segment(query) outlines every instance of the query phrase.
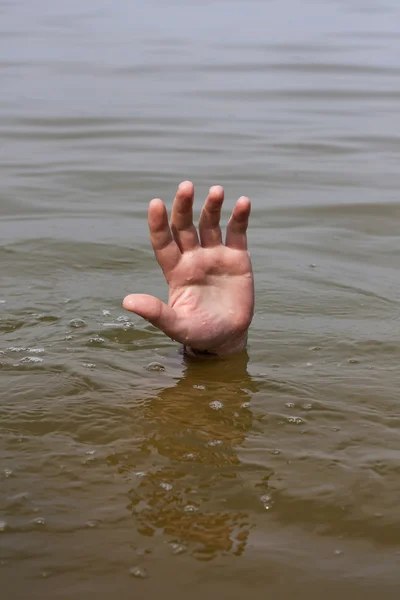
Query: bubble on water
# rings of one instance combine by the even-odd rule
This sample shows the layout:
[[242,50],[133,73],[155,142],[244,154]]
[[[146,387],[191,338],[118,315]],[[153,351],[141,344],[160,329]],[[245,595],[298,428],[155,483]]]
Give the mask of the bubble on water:
[[0,521],[0,532],[4,532],[5,531],[7,527],[7,523],[5,521],[1,520]]
[[13,471],[10,469],[6,468],[5,470],[4,468],[4,474],[6,478],[8,478],[12,475]]
[[92,363],[82,363],[82,365],[83,367],[92,369],[96,367],[96,364]]
[[194,384],[193,387],[195,389],[203,390],[207,388],[205,387],[207,386],[201,385]]
[[5,304],[6,302],[6,300],[1,299],[0,302],[0,304]]
[[199,510],[196,506],[188,504],[184,507],[184,511],[189,513],[193,513],[198,511]]
[[278,364],[273,364],[272,363],[271,368],[280,368],[280,365]]
[[148,574],[145,568],[139,566],[135,566],[129,569],[129,573],[132,577],[139,578],[145,578],[149,575]]
[[334,552],[335,555],[338,556],[342,555],[343,553],[343,551],[339,549],[336,549]]
[[93,449],[89,450],[88,450],[84,453],[87,455],[94,455],[96,451]]
[[12,346],[5,349],[10,352],[20,353],[18,352],[24,352],[28,350],[24,347],[16,347]]
[[45,349],[41,347],[33,348],[34,347],[30,347],[26,350],[29,352],[33,354],[40,354],[45,352]]
[[269,494],[265,494],[259,498],[265,510],[269,510],[271,507],[271,497]]
[[35,519],[34,518],[34,523],[37,525],[41,526],[45,525],[45,519],[43,517],[39,517]]
[[341,430],[340,429],[339,427],[333,427],[332,430],[333,432],[337,432]]
[[173,555],[179,555],[184,553],[187,551],[187,547],[183,545],[176,543],[171,543],[170,546],[172,550]]
[[88,343],[95,344],[100,344],[105,342],[105,340],[99,336],[98,335],[94,335],[96,336],[93,336],[88,339]]
[[118,322],[123,323],[128,323],[130,322],[130,318],[125,315],[121,315],[116,318],[117,323]]
[[28,364],[39,363],[43,362],[43,358],[35,356],[29,356],[22,358],[19,362],[19,364]]
[[308,349],[311,351],[320,351],[322,348],[319,346],[313,346]]
[[142,471],[138,471],[137,473],[136,471],[136,476],[141,478],[146,476],[146,472]]
[[108,310],[102,310],[102,315],[105,316],[110,316],[111,314],[112,313]]
[[250,402],[245,402],[241,404],[241,408],[242,408],[246,409],[250,407]]
[[167,491],[169,491],[173,488],[172,484],[171,484],[167,482],[161,482],[160,485],[160,487]]
[[77,318],[78,319],[73,319],[69,321],[68,325],[72,328],[82,328],[87,326],[85,320]]
[[73,336],[72,335],[68,335],[63,338],[64,340],[65,341],[69,341],[73,339]]
[[223,407],[223,403],[217,400],[210,402],[209,406],[214,410],[221,410]]
[[197,458],[197,454],[193,453],[186,453],[183,455],[183,459],[188,460],[195,460]]
[[270,502],[271,500],[271,496],[269,494],[265,494],[260,497],[260,501],[264,504]]
[[289,423],[298,425],[303,423],[303,420],[299,417],[292,416],[287,418],[287,422]]
[[271,449],[270,452],[270,454],[274,455],[278,455],[282,452],[278,449]]
[[312,268],[316,268],[317,265],[314,263],[312,263],[308,265],[310,266],[308,267]]
[[161,372],[165,371],[165,368],[161,363],[157,362],[151,362],[145,367],[148,371]]
[[98,526],[99,525],[99,521],[94,519],[93,520],[89,520],[86,522],[86,526],[89,528],[94,528]]
[[307,403],[303,405],[303,409],[306,410],[311,410],[313,405],[311,403]]
[[350,358],[348,361],[348,363],[353,364],[358,364],[360,361],[358,359],[354,358]]
[[210,447],[212,447],[221,446],[223,441],[215,439],[217,440],[211,440],[207,442],[207,446]]
[[313,363],[309,362],[307,362],[305,366],[308,368],[313,366]]
[[286,404],[285,402],[285,406],[288,408],[295,408],[295,404],[292,402],[287,402]]

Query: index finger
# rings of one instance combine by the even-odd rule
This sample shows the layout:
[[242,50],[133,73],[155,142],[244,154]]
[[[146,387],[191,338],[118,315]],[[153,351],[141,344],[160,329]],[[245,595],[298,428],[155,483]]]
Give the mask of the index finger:
[[162,200],[157,198],[150,201],[148,212],[148,221],[151,243],[157,260],[165,275],[172,270],[180,260],[181,254],[179,249],[173,238],[169,224],[167,210]]

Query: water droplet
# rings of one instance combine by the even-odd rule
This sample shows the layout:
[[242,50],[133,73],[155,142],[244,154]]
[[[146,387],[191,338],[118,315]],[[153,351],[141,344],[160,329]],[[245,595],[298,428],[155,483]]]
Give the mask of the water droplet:
[[319,346],[312,346],[314,347],[310,347],[309,350],[312,351],[320,351],[322,348]]
[[287,402],[286,404],[285,402],[285,406],[289,408],[295,408],[295,404],[291,402]]
[[250,402],[244,402],[243,404],[242,402],[241,408],[242,408],[246,409],[250,407]]
[[270,454],[274,455],[278,455],[280,454],[280,450],[278,449],[272,449],[271,451],[270,449]]
[[316,268],[317,265],[314,263],[312,263],[308,266],[311,268]]
[[312,404],[310,403],[306,403],[308,404],[304,404],[303,407],[304,410],[311,410],[312,408]]
[[165,371],[165,367],[160,363],[156,362],[150,362],[145,368],[149,371],[160,372]]
[[145,568],[139,566],[135,566],[135,567],[130,568],[129,572],[132,577],[139,578],[146,578],[148,575],[146,569],[143,569]]
[[194,384],[193,387],[194,389],[198,389],[202,390],[206,389],[206,386],[202,385],[198,385]]
[[351,364],[358,364],[359,362],[359,360],[355,358],[351,358],[347,361]]
[[34,523],[37,525],[43,526],[45,523],[45,519],[43,517],[39,517],[35,519],[34,518]]
[[223,403],[217,400],[213,401],[208,405],[214,410],[221,410],[223,407]]
[[82,365],[83,367],[92,369],[96,367],[96,364],[92,363],[82,363]]
[[187,505],[184,507],[184,511],[186,512],[193,513],[198,511],[199,510],[196,506],[192,505]]
[[146,472],[142,471],[138,471],[140,472],[136,472],[136,476],[141,478],[146,476]]
[[0,532],[4,532],[6,530],[7,524],[5,521],[1,520],[0,521]]
[[13,473],[11,469],[6,469],[8,468],[4,469],[4,474],[6,478],[9,478],[12,474]]
[[169,491],[173,488],[172,484],[171,484],[167,482],[161,482],[160,485],[160,487],[167,491]]
[[342,555],[343,553],[343,551],[339,549],[336,549],[334,552],[335,555],[338,556]]
[[172,553],[175,555],[179,555],[185,553],[187,550],[186,546],[175,543],[171,543],[170,545],[172,550]]
[[110,316],[111,314],[112,313],[108,310],[102,310],[102,315],[105,316]]

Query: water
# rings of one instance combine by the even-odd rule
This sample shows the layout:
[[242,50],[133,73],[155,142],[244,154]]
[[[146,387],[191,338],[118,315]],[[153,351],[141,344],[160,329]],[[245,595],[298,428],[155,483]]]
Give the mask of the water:
[[[0,237],[1,280],[0,297],[0,576],[2,598],[143,598],[266,597],[319,599],[397,597],[400,586],[400,420],[399,401],[400,264],[399,239],[400,7],[395,0],[227,2],[60,2],[0,1]],[[235,198],[249,194],[254,207],[249,241],[256,277],[256,312],[249,336],[249,355],[216,363],[185,361],[174,343],[120,306],[126,293],[146,292],[166,299],[166,288],[150,249],[145,216],[149,199],[159,195],[170,205],[178,181],[191,178],[196,186],[198,211],[209,186],[217,182],[226,188],[225,224]]]

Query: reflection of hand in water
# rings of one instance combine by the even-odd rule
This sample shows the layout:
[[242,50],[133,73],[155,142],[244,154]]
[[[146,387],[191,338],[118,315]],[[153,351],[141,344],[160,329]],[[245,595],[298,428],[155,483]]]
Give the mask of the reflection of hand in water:
[[[158,453],[157,466],[138,480],[138,484],[130,493],[131,501],[130,508],[137,519],[139,533],[151,537],[159,529],[174,543],[188,545],[198,558],[210,559],[222,552],[240,553],[244,550],[250,527],[243,503],[244,494],[239,474],[241,466],[236,449],[244,442],[246,433],[252,426],[252,417],[248,405],[255,387],[246,369],[248,357],[242,354],[225,361],[210,360],[198,362],[192,359],[186,359],[185,375],[175,385],[164,390],[148,404],[144,417],[152,426],[153,433],[143,444],[142,451],[149,453]],[[159,468],[164,458],[166,465]]]

